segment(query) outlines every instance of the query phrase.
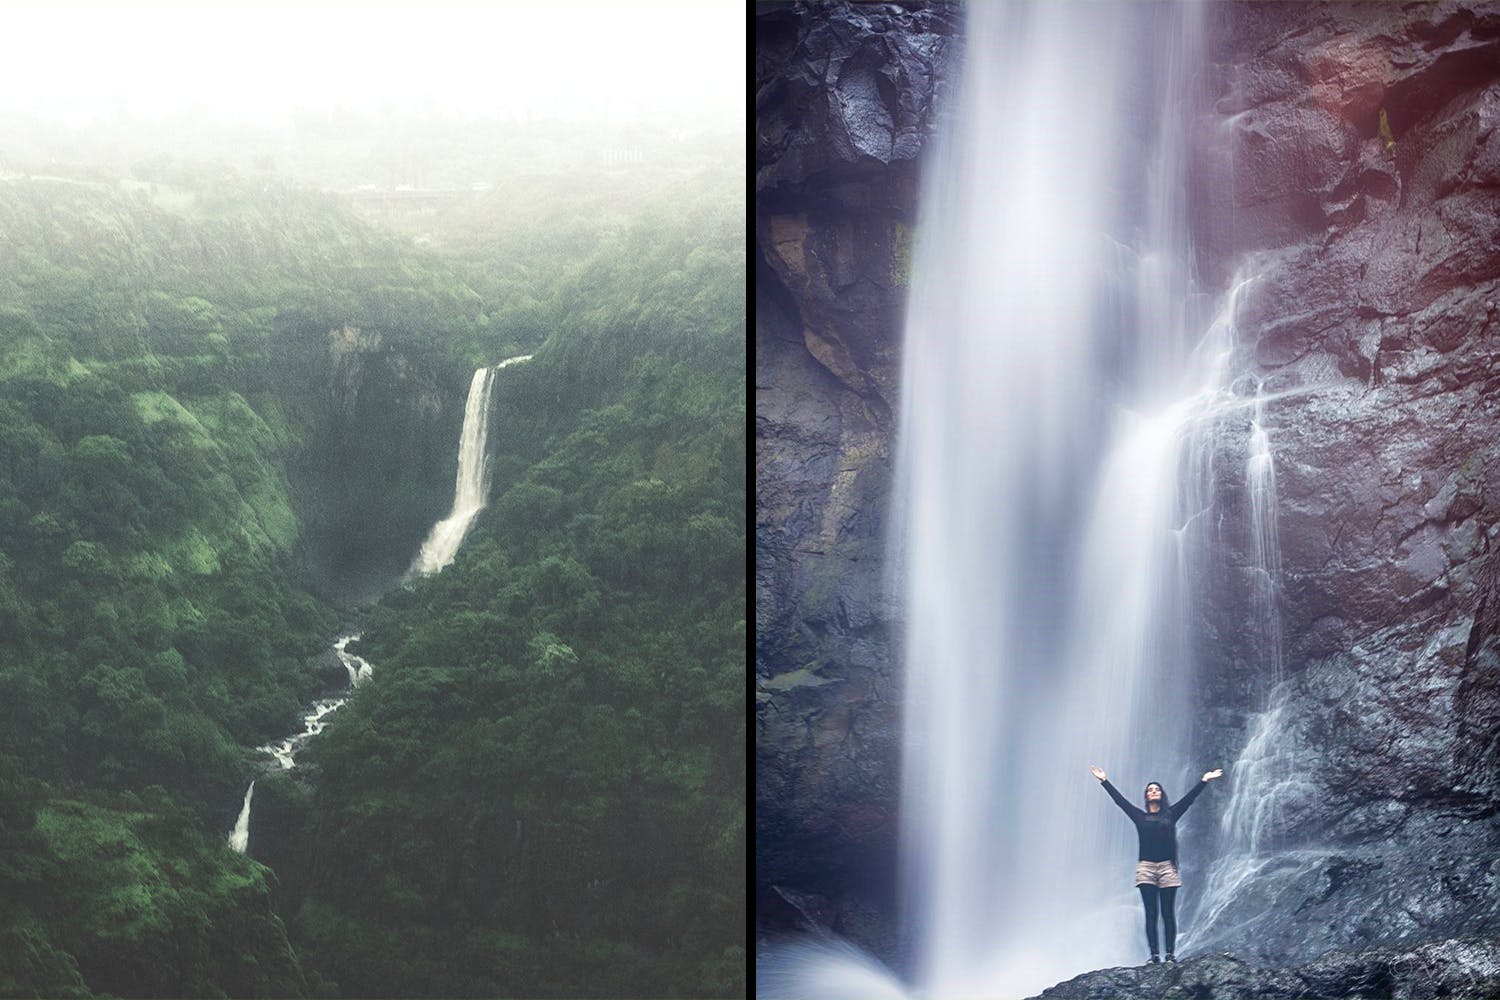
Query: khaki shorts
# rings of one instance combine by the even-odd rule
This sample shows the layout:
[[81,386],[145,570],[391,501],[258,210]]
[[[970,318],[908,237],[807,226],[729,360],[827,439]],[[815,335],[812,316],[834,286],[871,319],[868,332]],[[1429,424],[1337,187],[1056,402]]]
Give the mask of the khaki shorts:
[[1150,885],[1162,888],[1171,887],[1180,887],[1181,883],[1178,871],[1174,863],[1169,860],[1160,862],[1139,861],[1135,873],[1135,886]]

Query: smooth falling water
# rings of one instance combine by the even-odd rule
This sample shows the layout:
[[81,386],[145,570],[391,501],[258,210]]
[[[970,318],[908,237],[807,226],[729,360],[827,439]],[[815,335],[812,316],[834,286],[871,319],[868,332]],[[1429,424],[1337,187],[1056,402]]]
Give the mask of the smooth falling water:
[[1254,609],[1260,634],[1256,646],[1262,660],[1261,676],[1274,686],[1282,680],[1284,669],[1283,639],[1280,608],[1281,562],[1278,520],[1276,512],[1276,481],[1274,457],[1265,423],[1265,404],[1263,388],[1258,385],[1246,472],[1247,487],[1250,495],[1252,554],[1256,576],[1253,588]]
[[907,616],[903,828],[907,929],[917,955],[916,990],[944,998],[1024,996],[1085,970],[1139,961],[1143,948],[1138,899],[1132,887],[1134,831],[1088,775],[1089,764],[1102,765],[1131,799],[1153,778],[1180,796],[1197,776],[1184,753],[1192,675],[1186,640],[1185,564],[1208,490],[1184,469],[1205,470],[1212,410],[1223,401],[1227,319],[1208,325],[1192,272],[1186,208],[1186,130],[1200,49],[1196,6],[972,5],[960,108],[928,183],[907,324],[898,487],[904,508],[901,569]]
[[474,371],[467,399],[460,441],[454,500],[450,514],[434,525],[408,572],[409,576],[435,574],[452,562],[474,520],[486,504],[489,482],[489,469],[486,449],[491,395],[496,372],[511,365],[529,360],[531,354],[508,359],[492,367],[481,368]]
[[[968,4],[963,82],[926,176],[905,336],[897,472],[896,579],[905,611],[905,693],[902,808],[903,924],[914,960],[905,994],[953,1000],[1026,996],[1089,969],[1139,962],[1144,953],[1139,900],[1132,886],[1136,835],[1087,771],[1098,763],[1131,799],[1153,778],[1178,797],[1211,765],[1185,758],[1192,669],[1187,640],[1187,572],[1208,518],[1215,419],[1233,402],[1224,387],[1234,310],[1197,291],[1187,224],[1186,135],[1201,61],[1200,9],[1193,4]],[[833,948],[812,946],[807,957],[768,955],[758,972],[826,984],[870,981],[871,963],[850,963]]]
[[233,830],[229,836],[228,841],[232,849],[239,853],[245,853],[248,847],[249,831],[249,823],[254,784],[253,780],[247,789],[243,800],[242,807]]

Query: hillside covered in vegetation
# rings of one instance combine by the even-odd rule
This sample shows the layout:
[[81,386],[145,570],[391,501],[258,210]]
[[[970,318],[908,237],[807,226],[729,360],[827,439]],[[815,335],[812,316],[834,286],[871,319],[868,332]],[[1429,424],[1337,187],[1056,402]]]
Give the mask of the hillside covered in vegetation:
[[[522,213],[498,190],[427,246],[354,214],[342,199],[282,179],[188,164],[167,179],[52,168],[0,176],[0,879],[0,995],[141,996],[728,995],[743,992],[744,725],[737,692],[744,637],[743,194],[727,167],[572,180]],[[424,533],[450,503],[465,388],[474,369],[524,352],[534,361],[505,372],[493,413],[491,502],[453,565],[436,577],[400,582]],[[268,761],[255,747],[294,731],[301,708],[327,687],[316,663],[339,627],[355,624],[376,669],[293,773],[261,780],[247,856],[224,843],[246,785]],[[615,190],[615,213],[581,194]]]

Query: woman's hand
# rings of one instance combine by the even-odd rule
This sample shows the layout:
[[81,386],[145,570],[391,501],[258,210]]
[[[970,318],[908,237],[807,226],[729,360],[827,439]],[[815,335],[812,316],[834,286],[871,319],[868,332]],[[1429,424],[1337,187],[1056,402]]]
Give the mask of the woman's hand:
[[1223,776],[1223,771],[1221,767],[1207,772],[1203,775],[1201,780],[1205,782]]
[[1106,780],[1106,774],[1103,770],[1096,766],[1090,766],[1091,773],[1101,782]]

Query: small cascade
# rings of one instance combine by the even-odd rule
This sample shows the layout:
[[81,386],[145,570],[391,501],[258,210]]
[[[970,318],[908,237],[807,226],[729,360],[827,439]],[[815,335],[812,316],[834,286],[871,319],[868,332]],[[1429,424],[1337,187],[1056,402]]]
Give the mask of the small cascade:
[[255,782],[251,781],[243,800],[242,807],[233,830],[228,837],[228,841],[232,849],[239,853],[245,853],[248,845],[250,811]]
[[1229,772],[1231,797],[1221,819],[1221,848],[1208,876],[1200,912],[1183,938],[1183,947],[1210,945],[1233,920],[1228,912],[1244,887],[1272,861],[1288,827],[1289,808],[1312,791],[1311,782],[1296,769],[1285,723],[1288,695],[1285,685],[1285,654],[1280,608],[1282,576],[1274,457],[1264,418],[1266,398],[1262,386],[1257,384],[1245,472],[1250,511],[1248,531],[1252,561],[1251,605],[1254,648],[1260,668],[1259,677],[1266,694],[1265,707],[1251,722],[1249,740]]
[[[291,770],[295,765],[295,755],[310,739],[323,731],[331,715],[345,703],[348,697],[347,693],[342,696],[321,699],[311,705],[303,718],[303,729],[274,744],[263,745],[258,749],[274,757],[283,770]],[[361,657],[346,650],[348,643],[359,639],[359,633],[341,636],[335,643],[333,649],[350,675],[350,691],[370,678],[373,672],[371,665]]]
[[1256,574],[1252,598],[1259,631],[1257,646],[1262,668],[1261,676],[1270,687],[1282,681],[1284,670],[1283,638],[1280,612],[1281,560],[1276,502],[1275,466],[1268,435],[1264,423],[1264,388],[1258,385],[1252,424],[1246,478],[1250,498],[1252,555]]
[[495,375],[499,370],[530,359],[532,355],[522,355],[505,360],[492,367],[478,369],[474,372],[466,404],[464,422],[461,434],[453,507],[449,515],[434,525],[408,572],[408,577],[438,573],[452,562],[474,520],[486,504],[489,484],[489,466],[487,452],[487,438],[490,404]]
[[357,655],[347,652],[346,647],[348,642],[357,639],[359,635],[347,635],[342,637],[335,643],[334,648],[336,654],[348,672],[351,688],[355,687],[367,680],[372,674],[371,665],[365,660]]
[[[323,731],[331,715],[345,703],[355,687],[367,681],[373,674],[372,665],[361,657],[346,650],[347,645],[361,636],[357,633],[340,636],[332,648],[349,673],[350,687],[343,696],[320,699],[312,704],[303,717],[303,729],[276,743],[263,745],[256,749],[273,757],[282,770],[294,769],[296,755],[312,738]],[[239,853],[245,853],[248,845],[248,830],[252,796],[255,782],[252,781],[245,795],[240,813],[233,831],[228,838],[229,845]]]

